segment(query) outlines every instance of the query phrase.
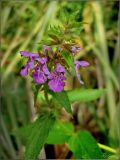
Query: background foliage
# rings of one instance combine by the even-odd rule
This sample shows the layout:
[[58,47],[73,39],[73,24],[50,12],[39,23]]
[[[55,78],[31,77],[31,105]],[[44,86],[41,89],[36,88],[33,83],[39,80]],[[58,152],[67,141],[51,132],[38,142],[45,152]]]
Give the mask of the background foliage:
[[[81,86],[75,77],[68,75],[69,80],[66,85],[65,89],[68,90],[76,89],[73,91],[69,91],[68,96],[72,102],[73,114],[74,119],[62,109],[60,119],[62,124],[64,127],[65,120],[69,123],[65,125],[71,134],[73,134],[73,127],[76,133],[77,132],[74,138],[69,139],[70,135],[67,134],[63,128],[64,135],[59,135],[61,131],[58,131],[59,142],[55,139],[55,143],[49,136],[47,143],[48,143],[45,147],[47,158],[73,158],[71,151],[75,154],[73,155],[78,158],[78,151],[73,148],[74,141],[76,142],[78,137],[85,139],[90,136],[87,131],[83,131],[79,134],[79,130],[88,130],[93,136],[90,140],[94,137],[97,142],[110,146],[118,150],[119,146],[119,139],[120,135],[118,121],[119,123],[119,113],[120,109],[119,96],[119,66],[120,60],[119,55],[118,20],[119,1],[70,1],[48,1],[46,0],[42,1],[1,1],[1,53],[0,57],[1,61],[1,72],[2,76],[1,83],[2,88],[1,97],[1,103],[2,105],[0,113],[0,139],[1,143],[0,150],[0,158],[9,159],[22,158],[24,150],[24,141],[17,135],[13,135],[14,130],[28,124],[36,119],[37,115],[35,107],[42,106],[44,101],[42,92],[38,95],[37,102],[34,108],[33,99],[33,92],[30,79],[28,78],[24,79],[19,76],[19,71],[24,62],[21,58],[19,52],[20,50],[24,50],[37,52],[44,43],[49,42],[48,35],[54,34],[59,36],[60,40],[72,40],[73,37],[76,43],[80,45],[83,49],[80,53],[76,55],[75,59],[84,59],[90,62],[90,68],[81,70],[81,75],[86,85]],[[67,21],[70,23],[70,28],[66,25],[66,35],[61,35],[60,29],[64,26]],[[104,158],[112,158],[110,153],[103,150]],[[106,93],[101,98],[97,99],[104,92],[101,88],[106,88]],[[101,89],[99,92],[92,91],[91,89]],[[87,158],[87,155],[92,154],[88,152],[83,158]],[[95,152],[100,152],[98,147]],[[88,89],[88,92],[84,92],[84,89]],[[65,143],[67,140],[69,147]],[[54,29],[50,27],[54,25]],[[63,103],[67,103],[66,99]],[[50,145],[52,141],[54,145]],[[114,158],[117,157],[115,153]],[[84,146],[87,144],[81,144]],[[83,133],[85,137],[82,136]]]

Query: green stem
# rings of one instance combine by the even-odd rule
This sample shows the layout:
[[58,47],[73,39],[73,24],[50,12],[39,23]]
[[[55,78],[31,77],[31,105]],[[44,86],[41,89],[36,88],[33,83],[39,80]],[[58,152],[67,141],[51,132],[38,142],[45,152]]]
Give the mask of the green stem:
[[100,148],[112,153],[117,154],[117,151],[114,149],[105,145],[98,143],[98,145]]
[[48,104],[49,106],[49,100],[47,90],[45,85],[44,90],[44,94],[46,101]]

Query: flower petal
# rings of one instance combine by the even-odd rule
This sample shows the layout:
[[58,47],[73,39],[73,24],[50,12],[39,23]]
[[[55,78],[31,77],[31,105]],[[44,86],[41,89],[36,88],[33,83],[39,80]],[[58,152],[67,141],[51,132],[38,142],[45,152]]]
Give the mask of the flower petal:
[[80,67],[81,66],[86,67],[84,66],[89,66],[89,63],[86,61],[81,61],[75,60],[75,62],[74,62],[76,66]]
[[65,68],[59,63],[57,63],[56,68],[55,70],[60,73],[62,72],[65,73]]
[[59,62],[56,66],[56,67],[53,72],[48,75],[48,79],[50,79],[50,81],[48,83],[49,88],[53,91],[56,92],[61,92],[64,88],[65,85],[64,80],[66,80],[66,79],[65,75],[64,77],[65,69]]
[[21,76],[27,76],[28,74],[28,69],[27,65],[25,66],[23,66],[20,72]]
[[42,68],[43,72],[47,75],[51,74],[50,73],[48,69],[46,64],[44,64]]
[[84,84],[84,83],[81,79],[81,77],[79,73],[77,71],[76,73],[77,77],[80,83],[80,84]]
[[73,45],[71,50],[73,54],[74,53],[76,52],[76,47],[74,46]]
[[51,72],[53,73],[51,73],[48,75],[48,79],[54,79],[55,77],[55,73]]
[[47,79],[45,75],[42,71],[34,71],[32,74],[33,80],[34,78],[35,83],[40,84],[46,83],[45,82]]
[[22,67],[21,72],[20,70],[20,74],[23,76],[26,76],[28,74],[28,70],[33,68],[34,66],[34,61],[28,60],[26,65]]
[[34,61],[28,61],[27,63],[27,67],[32,69],[34,66]]
[[47,45],[42,46],[44,47],[44,51],[48,51],[51,50],[51,47]]
[[36,60],[41,64],[42,64],[46,63],[47,59],[48,58],[44,57],[42,58],[38,58],[34,59]]
[[74,57],[75,52],[77,52],[77,53],[81,51],[81,48],[78,46],[72,46],[71,50]]
[[40,56],[36,53],[29,52],[25,51],[20,51],[20,54],[25,57],[36,58]]
[[48,83],[48,85],[52,91],[57,92],[61,92],[64,88],[65,83],[60,81],[56,79],[52,79],[54,80],[50,80]]
[[85,83],[81,80],[81,77],[78,71],[80,69],[78,68],[82,66],[85,67],[89,65],[90,64],[86,61],[81,61],[75,60],[74,65],[75,63],[75,68],[77,77],[80,83],[83,84]]

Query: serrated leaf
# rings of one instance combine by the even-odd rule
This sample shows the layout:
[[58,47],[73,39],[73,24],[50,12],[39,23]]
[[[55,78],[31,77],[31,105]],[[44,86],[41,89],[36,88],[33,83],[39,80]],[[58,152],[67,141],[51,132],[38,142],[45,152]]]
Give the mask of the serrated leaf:
[[103,154],[96,142],[96,141],[89,132],[85,131],[79,131],[79,132],[74,135],[74,136],[69,139],[68,144],[70,149],[73,153],[75,157],[75,158],[80,159],[80,158],[91,159],[103,159]]
[[37,159],[37,157],[41,150],[44,144],[45,143],[48,136],[49,132],[53,126],[55,121],[55,117],[49,113],[44,113],[43,115],[38,118],[34,124],[34,125],[29,133],[29,136],[27,142],[25,154],[25,160],[32,159]]
[[54,126],[50,132],[48,137],[47,139],[47,143],[50,144],[63,144],[68,141],[68,140],[72,135],[74,131],[74,125],[73,127],[72,123],[68,122],[63,122],[57,121]]
[[100,97],[105,94],[105,89],[74,89],[76,90],[72,90],[67,92],[68,94],[68,95],[70,102],[80,101],[81,102],[85,102],[94,100]]
[[68,96],[66,91],[58,92],[54,92],[50,91],[49,93],[54,97],[52,98],[55,98],[58,103],[63,107],[65,108],[67,112],[72,113],[71,106]]

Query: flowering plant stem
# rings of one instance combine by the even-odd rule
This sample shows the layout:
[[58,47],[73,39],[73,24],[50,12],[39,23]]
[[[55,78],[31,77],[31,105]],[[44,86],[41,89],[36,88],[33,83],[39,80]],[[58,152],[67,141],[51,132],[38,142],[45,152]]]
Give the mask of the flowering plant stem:
[[45,85],[44,95],[47,103],[49,106],[49,101],[48,94],[46,86]]
[[105,150],[114,154],[117,154],[117,151],[114,149],[105,145],[98,143],[98,145],[100,148]]

